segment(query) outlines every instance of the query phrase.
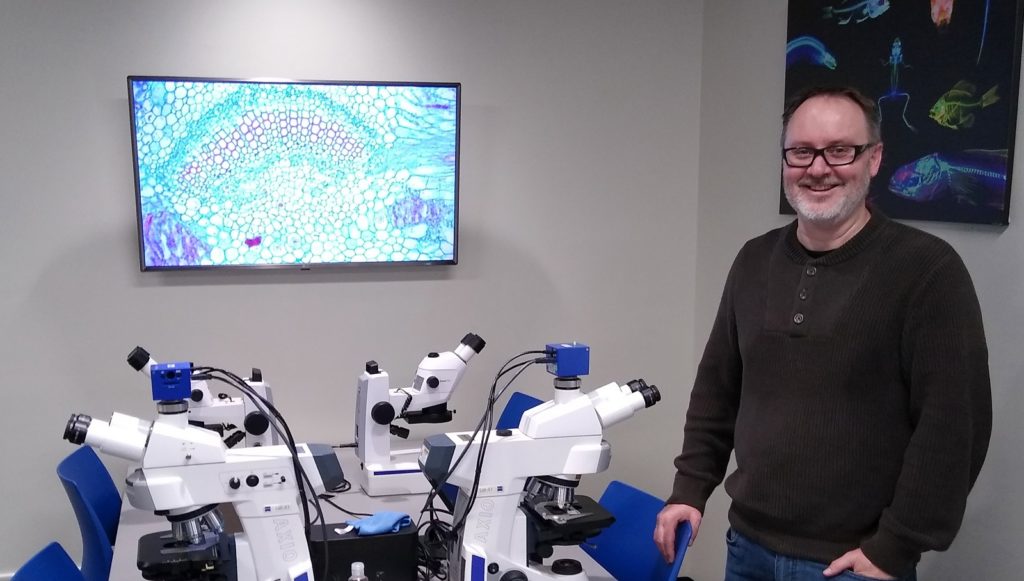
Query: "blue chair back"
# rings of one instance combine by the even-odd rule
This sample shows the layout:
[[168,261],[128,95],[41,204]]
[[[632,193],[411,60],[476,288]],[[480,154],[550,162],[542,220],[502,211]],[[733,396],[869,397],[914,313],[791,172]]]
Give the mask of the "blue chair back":
[[543,403],[543,401],[530,395],[520,392],[513,392],[505,406],[495,425],[495,429],[511,429],[518,428],[523,414],[527,410]]
[[581,544],[581,548],[617,580],[640,581],[676,581],[691,536],[690,523],[683,522],[676,533],[676,556],[673,563],[666,563],[653,541],[653,536],[657,515],[664,506],[664,501],[648,493],[620,481],[611,481],[598,502],[616,518],[615,522],[596,536]]
[[58,542],[52,542],[32,557],[13,574],[12,581],[83,581],[83,575],[74,562]]
[[72,505],[80,528],[83,548],[82,565],[82,574],[86,581],[106,581],[109,576],[121,507],[121,498],[106,468],[91,447],[82,446],[61,461],[57,468],[57,473]]

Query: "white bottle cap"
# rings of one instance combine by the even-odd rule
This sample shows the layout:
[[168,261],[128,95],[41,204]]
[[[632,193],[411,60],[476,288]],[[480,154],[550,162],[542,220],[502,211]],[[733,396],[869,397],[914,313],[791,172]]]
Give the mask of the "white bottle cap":
[[365,576],[365,570],[364,563],[359,561],[351,563],[351,576],[354,578],[361,578]]

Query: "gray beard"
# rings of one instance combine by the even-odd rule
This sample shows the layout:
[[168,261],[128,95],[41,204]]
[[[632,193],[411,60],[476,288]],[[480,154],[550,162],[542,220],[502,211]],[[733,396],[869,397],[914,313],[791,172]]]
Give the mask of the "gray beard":
[[804,202],[802,198],[792,195],[788,189],[784,189],[786,199],[796,212],[798,216],[804,220],[815,224],[828,225],[841,222],[853,214],[867,196],[869,184],[866,184],[863,192],[859,192],[858,195],[845,196],[840,199],[839,203],[823,209],[814,208]]

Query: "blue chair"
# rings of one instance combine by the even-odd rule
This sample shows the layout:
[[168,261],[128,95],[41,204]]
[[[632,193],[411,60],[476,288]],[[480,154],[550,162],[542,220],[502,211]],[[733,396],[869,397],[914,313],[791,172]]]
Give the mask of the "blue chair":
[[520,392],[514,392],[511,395],[496,423],[495,429],[509,429],[518,428],[520,423],[521,417],[525,411],[543,403],[543,401],[530,395]]
[[13,574],[12,581],[83,581],[83,576],[75,563],[58,542],[52,542],[32,557]]
[[615,522],[596,536],[581,544],[581,548],[617,580],[642,581],[676,581],[691,535],[690,522],[683,522],[676,531],[676,555],[673,563],[666,563],[653,541],[653,536],[657,515],[664,506],[664,501],[648,493],[620,481],[611,481],[598,502],[615,517]]
[[86,581],[108,581],[121,507],[121,497],[105,466],[91,447],[82,446],[63,460],[57,467],[57,472],[74,510],[81,532],[83,549],[81,573]]

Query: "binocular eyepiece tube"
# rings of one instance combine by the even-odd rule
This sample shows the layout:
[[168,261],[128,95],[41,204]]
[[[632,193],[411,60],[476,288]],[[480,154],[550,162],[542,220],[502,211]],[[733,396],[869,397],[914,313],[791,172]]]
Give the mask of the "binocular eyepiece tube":
[[114,413],[109,423],[83,414],[72,414],[65,427],[63,438],[68,441],[77,445],[85,444],[105,453],[133,461],[141,461],[144,456],[152,423],[128,415]]
[[649,385],[642,379],[635,379],[627,384],[634,393],[640,393],[643,398],[645,403],[645,407],[650,407],[661,401],[661,394],[656,385]]

